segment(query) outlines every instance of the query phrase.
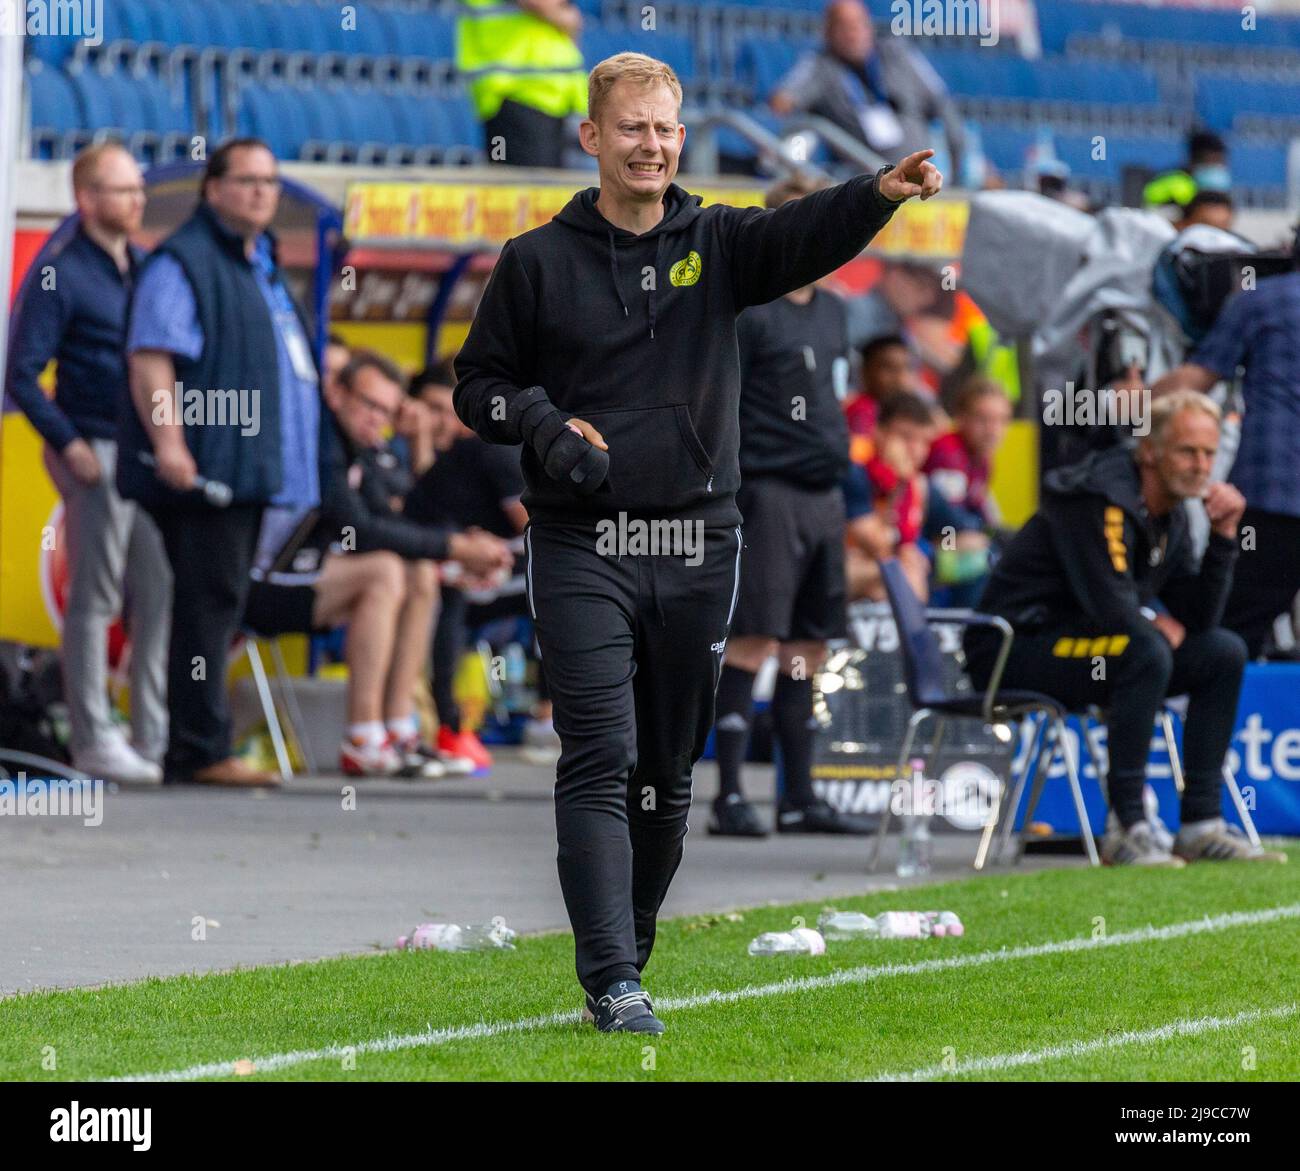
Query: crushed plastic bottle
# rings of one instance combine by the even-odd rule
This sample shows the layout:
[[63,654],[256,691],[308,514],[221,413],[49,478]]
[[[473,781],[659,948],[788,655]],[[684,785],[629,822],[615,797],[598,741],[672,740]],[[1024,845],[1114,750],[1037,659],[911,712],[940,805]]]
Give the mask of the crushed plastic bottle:
[[[967,933],[965,926],[953,911],[882,911],[874,919],[856,912],[839,912],[834,916],[823,915],[817,924],[826,927],[828,940],[866,940],[873,937],[882,940],[925,940],[929,938],[957,937]],[[856,926],[852,934],[832,934],[831,919],[852,918]],[[866,919],[873,928],[864,928],[857,924],[858,919]]]
[[495,948],[514,949],[517,933],[506,925],[505,920],[499,916],[486,924],[461,925],[442,923],[426,923],[418,925],[409,936],[400,936],[397,941],[397,948],[411,950],[432,950],[454,952],[490,950]]
[[819,916],[818,928],[826,941],[844,941],[879,937],[880,929],[876,920],[870,916],[860,912],[848,912],[828,911]]
[[748,952],[751,956],[793,954],[821,955],[826,951],[825,940],[819,932],[802,926],[787,932],[769,932],[756,937],[748,946]]

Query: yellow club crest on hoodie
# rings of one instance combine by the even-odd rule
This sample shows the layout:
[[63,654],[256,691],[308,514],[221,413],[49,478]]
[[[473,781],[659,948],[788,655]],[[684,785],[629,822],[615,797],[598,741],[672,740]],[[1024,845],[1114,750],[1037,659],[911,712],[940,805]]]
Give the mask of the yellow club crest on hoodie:
[[692,286],[698,282],[702,271],[702,260],[698,252],[692,250],[686,258],[675,263],[670,270],[669,278],[672,286],[679,287]]

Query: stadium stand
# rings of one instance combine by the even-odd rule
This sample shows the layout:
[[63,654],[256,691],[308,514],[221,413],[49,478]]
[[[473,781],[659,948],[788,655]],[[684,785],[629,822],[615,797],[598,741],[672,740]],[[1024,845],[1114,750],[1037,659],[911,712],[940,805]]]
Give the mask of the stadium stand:
[[[182,156],[193,133],[215,138],[234,132],[264,135],[283,158],[400,165],[411,163],[465,164],[482,161],[481,135],[453,66],[456,14],[453,2],[355,4],[355,21],[344,26],[337,5],[279,0],[136,0],[104,7],[104,36],[98,45],[57,37],[35,37],[26,45],[29,152],[38,159],[66,158],[95,137],[121,136],[143,161]],[[1022,181],[1033,149],[1048,140],[1083,189],[1096,199],[1116,200],[1125,164],[1159,168],[1176,164],[1183,135],[1200,122],[1227,135],[1241,203],[1281,207],[1285,181],[1285,145],[1300,127],[1300,18],[1260,15],[1257,30],[1244,28],[1241,13],[1070,0],[1036,5],[1043,57],[1029,60],[1006,41],[981,49],[965,38],[915,38],[916,44],[948,86],[993,166],[1012,184]],[[740,109],[777,134],[783,127],[765,105],[783,74],[820,40],[823,0],[761,0],[745,5],[676,0],[654,6],[655,28],[645,28],[644,5],[626,0],[582,0],[584,53],[593,62],[621,49],[642,49],[672,63],[694,109]],[[730,129],[719,131],[719,151],[735,165],[753,167],[759,153],[748,139]],[[870,10],[886,36],[892,11],[888,0],[871,0]],[[1105,158],[1093,158],[1092,138],[1107,138]]]

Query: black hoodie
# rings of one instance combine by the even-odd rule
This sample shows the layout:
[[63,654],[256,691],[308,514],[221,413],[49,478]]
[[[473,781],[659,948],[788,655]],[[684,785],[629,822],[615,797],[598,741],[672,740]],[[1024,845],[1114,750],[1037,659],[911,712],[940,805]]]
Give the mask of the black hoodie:
[[670,184],[661,223],[640,236],[618,228],[599,214],[597,187],[578,192],[554,220],[506,243],[456,364],[455,408],[462,419],[487,441],[509,444],[521,443],[520,416],[543,395],[566,417],[584,418],[600,431],[609,447],[609,473],[600,490],[588,496],[546,475],[535,452],[525,443],[521,466],[528,486],[522,500],[534,520],[570,521],[618,514],[696,518],[718,525],[737,524],[739,371],[735,319],[740,311],[811,283],[855,257],[887,222],[898,205],[878,194],[878,175],[861,176],[770,210],[710,205]]
[[1043,498],[1039,511],[1021,529],[994,568],[979,605],[980,611],[1005,617],[1020,631],[1073,622],[1092,622],[1105,632],[1120,632],[1143,620],[1139,609],[1157,602],[1192,632],[1218,626],[1230,587],[1238,543],[1213,532],[1198,568],[1185,508],[1179,504],[1163,517],[1151,517],[1143,503],[1135,454],[1126,448],[1110,448],[1046,475]]

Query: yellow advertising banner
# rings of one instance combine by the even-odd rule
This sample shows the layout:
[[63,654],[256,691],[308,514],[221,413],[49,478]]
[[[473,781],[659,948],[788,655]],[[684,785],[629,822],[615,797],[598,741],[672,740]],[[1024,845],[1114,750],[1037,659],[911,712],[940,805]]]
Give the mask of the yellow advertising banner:
[[[510,238],[550,221],[573,195],[573,188],[559,185],[416,182],[361,182],[350,185],[345,199],[344,233],[353,244],[362,247],[421,248],[461,252],[497,250]],[[870,252],[887,257],[954,260],[961,254],[969,210],[967,201],[943,198],[925,203],[913,199],[904,205],[871,245]],[[723,203],[742,207],[763,205],[762,188],[704,188],[694,188],[706,204]]]
[[68,580],[62,533],[62,505],[43,463],[43,441],[23,415],[10,411],[0,420],[0,639],[44,647],[57,647]]

